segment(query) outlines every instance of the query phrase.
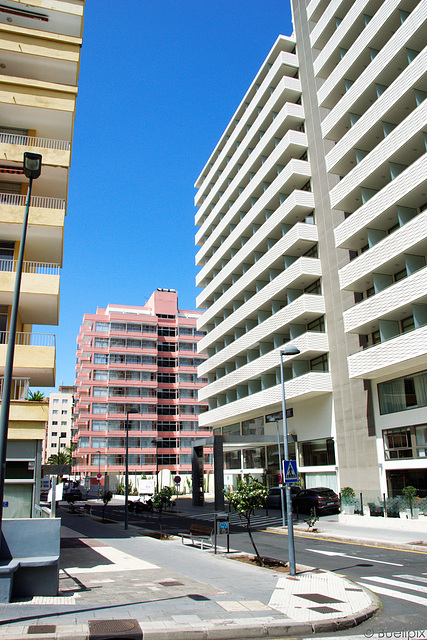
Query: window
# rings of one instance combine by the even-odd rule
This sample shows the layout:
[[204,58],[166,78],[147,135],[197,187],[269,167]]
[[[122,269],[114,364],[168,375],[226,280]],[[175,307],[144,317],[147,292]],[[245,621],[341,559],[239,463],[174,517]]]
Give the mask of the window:
[[54,398],[53,400],[53,404],[55,404],[59,403],[59,399],[58,398]]
[[172,384],[176,382],[176,374],[174,373],[158,373],[157,376],[157,382],[159,383],[163,383]]
[[166,368],[175,367],[176,365],[176,359],[172,358],[158,357],[157,363],[159,368],[160,367],[168,367]]
[[[57,424],[58,426],[58,421],[52,421],[52,423],[51,424],[56,426]],[[56,436],[56,433],[55,434]]]
[[66,399],[62,399],[62,404],[68,404],[68,400]]
[[158,464],[161,465],[176,465],[176,460],[177,456],[174,454],[162,454],[164,455],[159,455],[157,456]]
[[173,352],[177,349],[175,343],[166,342],[162,342],[157,345],[158,351],[169,352]]
[[95,370],[93,376],[95,381],[104,381],[108,379],[108,372],[105,370]]
[[414,457],[412,449],[410,428],[404,428],[402,429],[394,429],[383,431],[383,439],[385,455],[385,460],[395,459],[410,458]]
[[160,438],[158,439],[157,440],[157,447],[161,449],[162,448],[176,448],[177,446],[177,442],[176,438]]
[[141,325],[139,324],[134,324],[128,323],[127,326],[127,331],[130,332],[141,332]]
[[94,343],[94,347],[96,348],[107,349],[109,345],[109,343],[108,338],[100,338],[96,337]]
[[427,406],[427,370],[413,375],[390,380],[378,384],[378,393],[380,412],[381,415],[402,411],[413,408]]
[[94,364],[108,364],[108,356],[107,354],[103,354],[95,353],[94,356]]
[[99,448],[97,449],[105,448],[106,446],[106,438],[104,437],[92,437],[91,441],[92,440],[91,444],[92,448]]
[[52,437],[56,437],[57,436],[57,432],[52,432],[51,435]]
[[107,427],[107,423],[106,420],[92,420],[92,431],[105,431]]
[[107,395],[107,388],[105,387],[93,387],[93,394],[92,392],[93,397],[106,397]]
[[177,413],[177,407],[174,405],[158,405],[157,410],[158,415],[176,415]]
[[107,322],[96,322],[95,325],[95,332],[108,332],[109,330],[109,323]]
[[304,293],[308,293],[320,295],[322,294],[321,287],[321,282],[319,278],[318,280],[313,283],[304,289]]
[[174,337],[176,334],[176,328],[174,327],[167,327],[159,326],[158,329],[158,335],[161,336],[170,337]]
[[80,437],[79,440],[79,448],[89,448],[89,437]]
[[320,316],[320,317],[313,321],[308,323],[306,326],[307,331],[320,332],[325,332],[325,320],[324,316]]
[[65,432],[61,432],[61,436],[59,437],[64,438],[68,437],[67,436],[67,433]]
[[57,415],[59,412],[59,410],[54,410],[53,409],[52,414]]
[[61,421],[61,426],[66,426],[67,425],[67,421]]
[[313,440],[299,443],[299,466],[335,465],[335,459],[334,442],[332,438],[327,438],[325,439]]
[[193,328],[189,327],[179,327],[178,330],[178,334],[181,335],[192,336],[193,334]]
[[63,415],[67,415],[68,411],[66,410],[62,410],[61,414]]
[[57,444],[55,443],[51,443],[51,448],[57,448]]
[[328,362],[328,356],[329,355],[325,354],[320,356],[309,361],[309,367],[310,371],[320,371],[327,372],[329,371]]
[[177,394],[175,389],[158,389],[157,393],[157,397],[160,399],[175,399]]
[[93,403],[92,406],[92,413],[95,414],[103,414],[107,413],[107,404],[103,403]]
[[157,424],[157,431],[161,431],[172,432],[179,430],[179,426],[177,422],[169,421],[158,421]]

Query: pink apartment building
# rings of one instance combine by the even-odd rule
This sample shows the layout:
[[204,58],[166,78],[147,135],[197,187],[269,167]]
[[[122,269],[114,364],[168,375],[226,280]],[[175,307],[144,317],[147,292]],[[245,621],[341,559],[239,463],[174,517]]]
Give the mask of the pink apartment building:
[[[182,486],[188,487],[187,479],[191,477],[192,442],[199,437],[210,435],[210,427],[199,427],[199,415],[207,410],[207,404],[198,401],[198,391],[208,380],[197,378],[197,367],[206,357],[197,353],[197,343],[206,333],[197,330],[196,324],[201,312],[179,310],[177,291],[157,289],[143,307],[110,305],[105,309],[98,308],[96,314],[85,314],[77,340],[77,352],[74,433],[76,464],[76,476],[95,478],[99,473],[101,485],[107,472],[111,488],[121,481],[125,470],[126,420],[129,416],[129,474],[134,487],[141,477],[167,479],[169,474],[182,476]],[[206,454],[205,471],[213,469],[210,454]]]

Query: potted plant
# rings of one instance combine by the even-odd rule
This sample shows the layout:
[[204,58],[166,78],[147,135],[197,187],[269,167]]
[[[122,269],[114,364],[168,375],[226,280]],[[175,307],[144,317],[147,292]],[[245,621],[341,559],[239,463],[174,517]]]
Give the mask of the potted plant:
[[409,505],[409,509],[411,518],[415,517],[414,516],[414,511],[413,507],[414,505],[414,501],[417,495],[418,491],[414,486],[410,485],[409,485],[405,487],[404,487],[402,491],[403,497],[404,495],[405,500]]
[[344,513],[352,515],[354,514],[355,504],[355,492],[352,488],[347,486],[341,489],[341,500],[342,506]]

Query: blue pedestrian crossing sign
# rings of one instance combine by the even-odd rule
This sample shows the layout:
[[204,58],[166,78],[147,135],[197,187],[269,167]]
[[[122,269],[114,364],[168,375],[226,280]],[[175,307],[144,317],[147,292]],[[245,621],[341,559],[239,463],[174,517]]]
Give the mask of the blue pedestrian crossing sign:
[[288,461],[284,460],[284,475],[285,483],[296,483],[298,480],[297,465],[296,460],[292,460]]

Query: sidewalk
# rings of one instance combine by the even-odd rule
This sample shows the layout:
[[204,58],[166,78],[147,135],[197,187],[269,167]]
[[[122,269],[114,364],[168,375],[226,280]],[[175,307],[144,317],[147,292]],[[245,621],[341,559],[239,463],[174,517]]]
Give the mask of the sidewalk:
[[103,524],[90,516],[65,514],[61,511],[68,526],[62,527],[62,540],[60,585],[61,595],[54,597],[35,597],[29,601],[0,605],[0,636],[6,640],[36,639],[91,640],[117,637],[140,638],[147,640],[205,640],[310,635],[314,632],[328,632],[351,627],[373,615],[380,604],[372,593],[344,578],[329,572],[297,566],[297,577],[235,561],[232,557],[182,544],[180,539],[162,541],[142,535],[140,528],[132,527],[126,532],[121,524]]

